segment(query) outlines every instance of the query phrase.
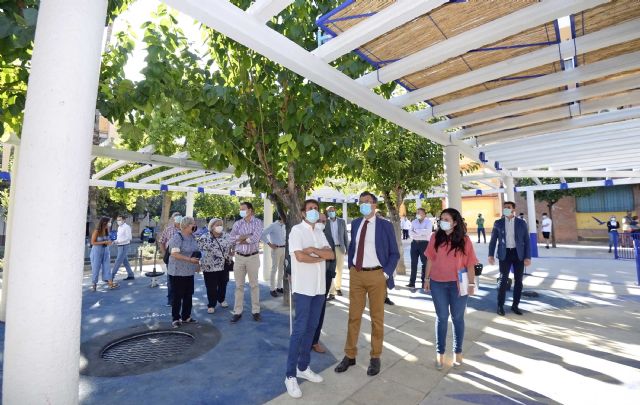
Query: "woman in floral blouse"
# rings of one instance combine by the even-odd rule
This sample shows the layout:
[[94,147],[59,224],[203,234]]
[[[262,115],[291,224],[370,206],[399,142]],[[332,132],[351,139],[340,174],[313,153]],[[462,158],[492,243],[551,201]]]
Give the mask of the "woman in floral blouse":
[[225,299],[227,284],[229,280],[229,271],[224,267],[225,260],[231,261],[233,244],[231,242],[228,234],[224,233],[223,220],[214,218],[209,221],[208,227],[209,231],[196,240],[203,255],[201,262],[201,268],[203,272],[208,301],[208,313],[214,313],[217,303],[220,303],[223,308],[229,307]]

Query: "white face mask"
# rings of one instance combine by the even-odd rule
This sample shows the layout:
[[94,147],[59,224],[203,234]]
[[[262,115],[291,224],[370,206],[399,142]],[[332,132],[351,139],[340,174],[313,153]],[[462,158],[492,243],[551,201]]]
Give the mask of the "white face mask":
[[118,220],[117,223],[119,226],[123,225],[124,221],[120,220]]
[[417,217],[417,219],[421,221],[422,220],[424,219],[424,216],[420,214],[418,214]]
[[222,233],[223,231],[223,226],[215,226],[214,228],[214,232],[218,233]]
[[441,220],[440,223],[440,229],[444,230],[442,231],[447,231],[451,229],[452,227],[451,223],[443,220]]
[[315,227],[321,231],[324,231],[325,227],[325,224],[323,223],[317,223],[316,222]]

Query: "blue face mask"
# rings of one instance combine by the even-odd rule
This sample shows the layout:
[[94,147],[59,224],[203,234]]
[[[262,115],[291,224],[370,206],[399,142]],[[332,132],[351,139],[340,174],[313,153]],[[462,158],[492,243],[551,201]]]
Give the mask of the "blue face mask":
[[513,211],[509,208],[504,208],[503,211],[503,215],[508,216],[510,216],[512,212]]
[[365,217],[371,214],[372,210],[372,207],[370,203],[361,203],[359,209],[360,207],[360,213]]
[[336,218],[336,213],[335,211],[332,211],[328,212],[328,214],[329,218],[333,219]]
[[245,218],[247,213],[247,211],[245,210],[241,210],[240,209],[239,214],[241,218]]
[[318,221],[320,216],[318,211],[314,209],[311,210],[306,212],[306,220],[312,224],[317,222]]

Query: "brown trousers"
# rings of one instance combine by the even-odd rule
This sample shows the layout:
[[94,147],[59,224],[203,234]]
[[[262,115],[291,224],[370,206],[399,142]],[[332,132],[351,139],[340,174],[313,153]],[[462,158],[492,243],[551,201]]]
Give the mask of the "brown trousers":
[[384,303],[386,295],[386,279],[382,270],[357,272],[354,268],[350,268],[350,280],[349,297],[350,301],[347,339],[345,345],[345,353],[347,357],[354,359],[357,355],[357,346],[363,312],[365,307],[367,296],[369,300],[369,306],[372,329],[371,347],[370,358],[380,358],[383,346],[384,324]]

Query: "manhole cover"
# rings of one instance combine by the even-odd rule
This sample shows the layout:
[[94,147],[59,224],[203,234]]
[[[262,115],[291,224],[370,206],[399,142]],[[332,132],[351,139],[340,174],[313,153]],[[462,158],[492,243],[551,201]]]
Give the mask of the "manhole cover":
[[191,346],[195,340],[192,334],[176,331],[158,331],[154,332],[149,332],[127,338],[114,342],[106,347],[101,354],[102,358],[107,361],[119,364],[134,364],[152,362],[169,357],[173,357],[183,352]]

